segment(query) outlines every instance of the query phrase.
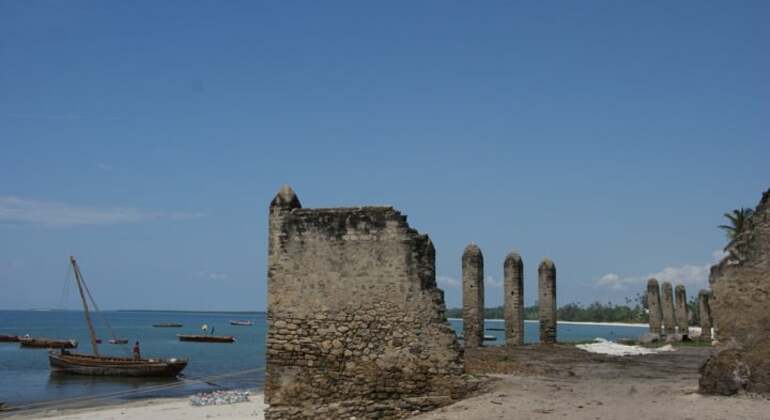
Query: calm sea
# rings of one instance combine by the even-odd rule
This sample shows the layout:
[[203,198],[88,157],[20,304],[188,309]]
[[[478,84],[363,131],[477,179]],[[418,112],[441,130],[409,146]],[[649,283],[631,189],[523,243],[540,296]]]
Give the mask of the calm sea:
[[[187,357],[190,361],[182,379],[160,380],[118,378],[103,378],[50,374],[46,350],[22,349],[15,343],[0,343],[0,401],[16,406],[102,395],[111,396],[97,402],[108,402],[112,399],[127,399],[181,396],[203,391],[237,388],[259,389],[263,387],[265,359],[264,355],[266,322],[264,313],[236,314],[205,312],[101,312],[118,337],[140,342],[143,357]],[[59,338],[74,338],[80,342],[79,351],[90,352],[90,345],[82,312],[70,311],[0,311],[0,334],[25,335]],[[584,341],[599,337],[610,339],[625,337],[637,337],[645,332],[645,328],[618,326],[558,324],[559,341]],[[237,341],[233,344],[179,342],[175,335],[179,333],[198,333],[203,323],[215,328],[215,335],[236,335]],[[496,335],[497,341],[488,344],[504,344],[503,322],[488,319],[486,335]],[[129,355],[130,346],[103,345],[99,347],[102,354]],[[538,328],[537,322],[526,322],[525,327],[525,341],[537,342]],[[177,322],[183,324],[183,328],[153,328],[152,324],[159,322]],[[229,326],[229,320],[246,319],[253,321],[254,326]],[[106,341],[110,335],[96,317],[97,334]],[[461,331],[463,323],[459,320],[449,320],[456,331]],[[208,383],[196,382],[201,378],[207,378]],[[96,399],[85,404],[97,404]]]

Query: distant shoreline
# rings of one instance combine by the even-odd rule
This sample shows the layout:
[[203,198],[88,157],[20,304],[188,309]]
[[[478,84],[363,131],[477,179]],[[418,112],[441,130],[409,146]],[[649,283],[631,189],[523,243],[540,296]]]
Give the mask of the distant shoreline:
[[[609,322],[593,322],[571,321],[562,321],[560,320],[556,322],[559,324],[576,325],[585,325],[608,326],[621,326],[628,327],[649,328],[649,324],[645,323],[631,323]],[[504,319],[485,319],[485,321],[500,322],[504,322]],[[525,320],[524,323],[537,323],[540,321],[534,320]],[[462,318],[449,318],[447,320],[462,321]]]
[[[254,315],[266,314],[266,311],[235,311],[213,310],[172,310],[150,309],[107,309],[100,312],[145,313],[206,313],[229,314]],[[28,309],[0,309],[0,312],[79,312],[83,311],[80,309],[63,309],[47,308],[43,309],[39,308],[32,308]]]

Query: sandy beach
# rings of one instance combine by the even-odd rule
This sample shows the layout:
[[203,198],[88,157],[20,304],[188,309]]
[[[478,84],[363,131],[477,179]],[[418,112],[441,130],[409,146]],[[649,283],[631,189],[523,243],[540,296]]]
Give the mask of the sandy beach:
[[[765,418],[769,399],[747,394],[731,397],[705,396],[697,393],[698,367],[713,350],[709,347],[675,347],[672,351],[622,357],[588,352],[571,345],[540,346],[529,345],[516,349],[512,356],[503,348],[485,348],[467,355],[466,369],[470,372],[491,372],[492,381],[486,392],[414,418],[422,420],[517,419],[546,419],[561,418],[595,420],[608,419],[752,419]],[[192,406],[189,398],[153,399],[102,407],[65,409],[6,414],[11,419],[43,418],[68,420],[127,419],[204,419],[217,418],[240,419],[263,419],[264,402],[261,394],[255,392],[249,402],[229,405],[200,407]]]
[[249,402],[226,405],[201,407],[191,405],[189,397],[162,399],[151,399],[105,406],[88,408],[56,409],[15,413],[2,413],[0,417],[12,419],[35,419],[39,418],[69,420],[147,420],[198,419],[224,418],[231,419],[264,419],[264,406],[263,394],[252,394]]

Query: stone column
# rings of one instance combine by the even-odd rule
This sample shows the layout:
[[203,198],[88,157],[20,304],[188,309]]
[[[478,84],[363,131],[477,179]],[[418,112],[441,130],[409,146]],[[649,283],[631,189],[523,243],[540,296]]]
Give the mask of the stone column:
[[465,349],[476,348],[483,345],[484,327],[484,282],[483,257],[480,248],[476,245],[472,243],[465,248],[462,258],[463,290],[463,314],[464,336]]
[[676,321],[678,329],[678,333],[684,338],[688,337],[689,331],[689,320],[685,286],[681,285],[677,285],[675,289],[676,313]]
[[662,318],[660,296],[659,286],[657,280],[653,278],[648,280],[646,297],[647,299],[647,304],[649,312],[649,319],[650,333],[661,335],[661,326]]
[[556,343],[557,337],[557,318],[556,295],[556,269],[554,263],[548,259],[544,259],[538,268],[539,280],[539,318],[540,344],[551,344]]
[[510,347],[524,344],[524,323],[523,282],[523,263],[521,258],[516,252],[511,252],[506,257],[504,263],[504,311],[505,327],[506,345]]
[[675,333],[675,325],[674,304],[673,289],[670,282],[663,282],[662,287],[662,309],[664,329],[664,335],[671,335]]
[[701,339],[710,341],[712,337],[711,331],[712,327],[712,321],[710,305],[710,300],[711,292],[707,290],[701,290],[699,293],[699,313],[701,332]]

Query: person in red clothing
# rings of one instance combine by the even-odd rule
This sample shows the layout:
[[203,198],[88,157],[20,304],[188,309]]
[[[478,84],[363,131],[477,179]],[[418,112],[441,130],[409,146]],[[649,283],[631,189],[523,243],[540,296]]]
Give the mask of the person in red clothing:
[[132,351],[134,361],[135,360],[140,360],[140,348],[139,343],[137,340],[134,345]]

